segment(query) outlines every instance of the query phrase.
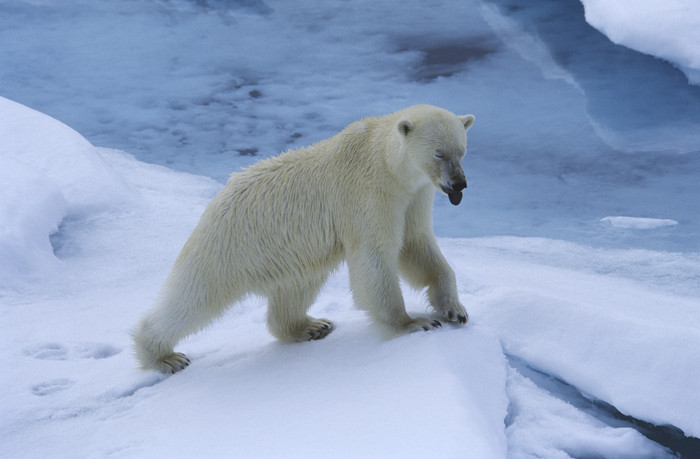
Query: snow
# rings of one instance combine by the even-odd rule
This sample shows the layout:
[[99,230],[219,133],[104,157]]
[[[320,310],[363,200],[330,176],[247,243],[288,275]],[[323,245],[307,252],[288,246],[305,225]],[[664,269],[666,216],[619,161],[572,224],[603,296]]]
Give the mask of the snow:
[[637,217],[613,216],[601,218],[601,222],[609,222],[609,224],[617,228],[651,229],[659,228],[667,226],[679,225],[677,221],[669,219],[661,219]]
[[[10,286],[17,282],[17,275],[22,274],[27,275],[40,267],[55,264],[55,259],[48,235],[56,231],[65,214],[66,203],[59,189],[54,185],[45,181],[42,176],[20,162],[8,157],[4,157],[0,171],[0,219],[3,223],[0,229],[0,258],[3,262],[0,266],[0,283],[4,286]],[[32,199],[27,202],[26,197],[32,195]]]
[[[508,378],[508,395],[511,402],[510,415],[513,419],[506,431],[511,447],[509,457],[545,457],[549,458],[594,457],[637,458],[641,456],[652,457],[663,457],[667,454],[662,448],[649,445],[632,428],[611,428],[594,417],[577,410],[571,405],[553,396],[546,390],[539,387],[531,380],[523,376],[517,370],[510,368]],[[568,435],[561,435],[561,431],[566,431]]]
[[17,160],[43,176],[58,188],[68,204],[67,212],[71,214],[108,209],[128,201],[135,194],[129,187],[102,159],[99,154],[94,154],[94,147],[85,139],[76,132],[59,122],[47,117],[36,111],[20,105],[5,98],[0,98],[0,110],[4,113],[0,127],[0,135],[3,139],[3,155],[12,160]]
[[[620,279],[595,273],[575,272],[557,267],[539,266],[534,273],[530,263],[521,264],[517,259],[498,260],[494,266],[488,258],[477,265],[478,274],[470,272],[466,265],[460,271],[465,277],[463,282],[493,278],[492,285],[507,276],[507,287],[478,295],[472,308],[478,318],[478,324],[487,324],[498,332],[506,353],[518,356],[537,368],[559,377],[594,398],[607,401],[623,412],[659,425],[673,424],[696,437],[700,431],[696,408],[700,406],[700,394],[690,389],[700,380],[700,367],[692,362],[700,362],[700,336],[696,324],[700,323],[700,303],[695,295],[688,297],[646,288],[638,282],[626,282]],[[478,258],[478,249],[465,242],[452,241],[451,250],[464,245],[463,254]],[[678,390],[663,390],[670,380]],[[699,272],[700,265],[695,265],[694,272]],[[627,254],[619,253],[620,258],[624,260]],[[693,407],[690,411],[680,407]]]
[[[0,258],[8,261],[0,266],[0,286],[11,286],[15,281],[15,274],[38,271],[48,265],[54,265],[56,260],[48,236],[56,232],[60,223],[66,218],[77,218],[91,213],[102,212],[134,201],[136,193],[128,184],[105,163],[100,154],[88,141],[67,126],[40,113],[0,96],[0,138],[2,142],[1,158],[0,218],[4,223],[0,230]],[[27,195],[33,198],[27,202]]]
[[693,0],[673,0],[658,2],[650,0],[628,0],[621,2],[613,2],[602,0],[582,0],[585,8],[585,18],[592,25],[607,35],[613,42],[627,46],[633,49],[665,59],[677,65],[688,77],[693,84],[700,84],[700,4]]
[[[458,2],[447,15],[445,2],[286,3],[282,2],[90,1],[1,0],[0,11],[0,131],[0,361],[8,371],[0,372],[0,457],[299,457],[318,454],[346,457],[673,457],[661,435],[647,438],[635,423],[603,416],[575,400],[603,401],[629,417],[683,431],[687,452],[698,446],[700,357],[700,163],[697,140],[700,93],[673,66],[612,44],[586,24],[580,2],[573,0]],[[138,317],[150,306],[181,247],[228,174],[272,153],[325,138],[360,116],[381,114],[419,101],[477,115],[465,161],[469,187],[459,208],[437,198],[434,219],[440,245],[457,275],[460,297],[470,313],[469,325],[387,339],[352,304],[345,269],[332,276],[310,313],[332,319],[338,328],[323,341],[286,346],[266,332],[264,300],[250,297],[210,328],[177,346],[194,361],[187,370],[170,378],[137,369],[129,336]],[[428,315],[424,295],[406,288],[403,292],[411,315]],[[569,384],[567,391],[547,382],[553,378]]]

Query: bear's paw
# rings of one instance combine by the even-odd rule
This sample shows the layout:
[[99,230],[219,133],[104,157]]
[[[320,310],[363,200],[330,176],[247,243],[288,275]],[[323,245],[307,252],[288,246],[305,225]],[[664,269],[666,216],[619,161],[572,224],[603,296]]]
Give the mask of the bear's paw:
[[159,369],[162,373],[167,374],[173,374],[184,369],[190,364],[190,359],[184,354],[175,352],[170,354],[169,354],[160,359]]
[[468,321],[468,315],[463,306],[458,309],[447,309],[441,312],[446,321],[453,323],[466,324]]
[[324,338],[334,330],[334,323],[327,319],[313,319],[304,331],[303,337],[303,341],[319,340]]

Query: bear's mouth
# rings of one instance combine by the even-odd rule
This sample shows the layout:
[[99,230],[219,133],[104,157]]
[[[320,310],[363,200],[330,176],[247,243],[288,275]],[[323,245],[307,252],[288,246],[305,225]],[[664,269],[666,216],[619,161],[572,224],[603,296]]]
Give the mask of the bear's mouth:
[[449,199],[451,203],[452,204],[456,206],[459,205],[462,199],[462,191],[457,191],[451,188],[449,188],[443,185],[439,186],[443,192],[448,195]]
[[452,204],[456,206],[459,205],[462,199],[462,194],[461,190],[456,192],[452,192],[448,193],[449,199],[451,203]]

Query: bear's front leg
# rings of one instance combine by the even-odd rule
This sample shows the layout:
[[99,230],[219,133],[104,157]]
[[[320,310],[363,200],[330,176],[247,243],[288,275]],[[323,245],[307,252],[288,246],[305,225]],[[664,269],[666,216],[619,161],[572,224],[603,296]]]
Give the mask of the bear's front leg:
[[374,319],[394,330],[409,332],[424,330],[429,330],[440,327],[441,323],[437,320],[426,318],[412,318],[407,314],[399,283],[398,273],[398,256],[385,255],[379,249],[364,248],[348,256],[348,263],[351,287],[355,301],[358,307],[371,313]]
[[468,315],[466,309],[458,299],[455,286],[453,294],[452,288],[439,285],[439,283],[429,286],[427,294],[431,304],[435,310],[439,312],[447,321],[453,323],[466,324],[468,321]]
[[410,239],[405,242],[401,252],[400,260],[401,270],[406,279],[414,286],[418,288],[428,287],[427,295],[431,305],[446,321],[453,323],[466,324],[468,320],[468,315],[466,310],[459,300],[457,290],[455,274],[444,258],[433,236],[428,234],[421,238]]

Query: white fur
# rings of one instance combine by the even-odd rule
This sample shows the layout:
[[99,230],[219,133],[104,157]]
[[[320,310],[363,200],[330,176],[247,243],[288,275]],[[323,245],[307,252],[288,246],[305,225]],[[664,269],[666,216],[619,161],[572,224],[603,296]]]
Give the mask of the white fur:
[[406,312],[399,284],[399,272],[415,287],[426,288],[430,304],[449,321],[466,323],[467,315],[457,296],[455,275],[440,252],[432,230],[432,204],[434,191],[463,176],[461,161],[466,149],[466,132],[475,118],[471,115],[460,117],[440,108],[420,104],[383,117],[362,119],[330,139],[259,162],[241,173],[235,173],[208,206],[174,264],[154,307],[144,315],[134,331],[137,356],[143,366],[171,374],[190,364],[185,355],[172,352],[175,343],[200,330],[248,293],[268,297],[268,331],[285,342],[324,338],[332,329],[332,322],[306,315],[329,273],[347,260],[354,299],[359,307],[370,312],[375,320],[399,332],[433,328],[441,324],[424,318],[412,319]]

